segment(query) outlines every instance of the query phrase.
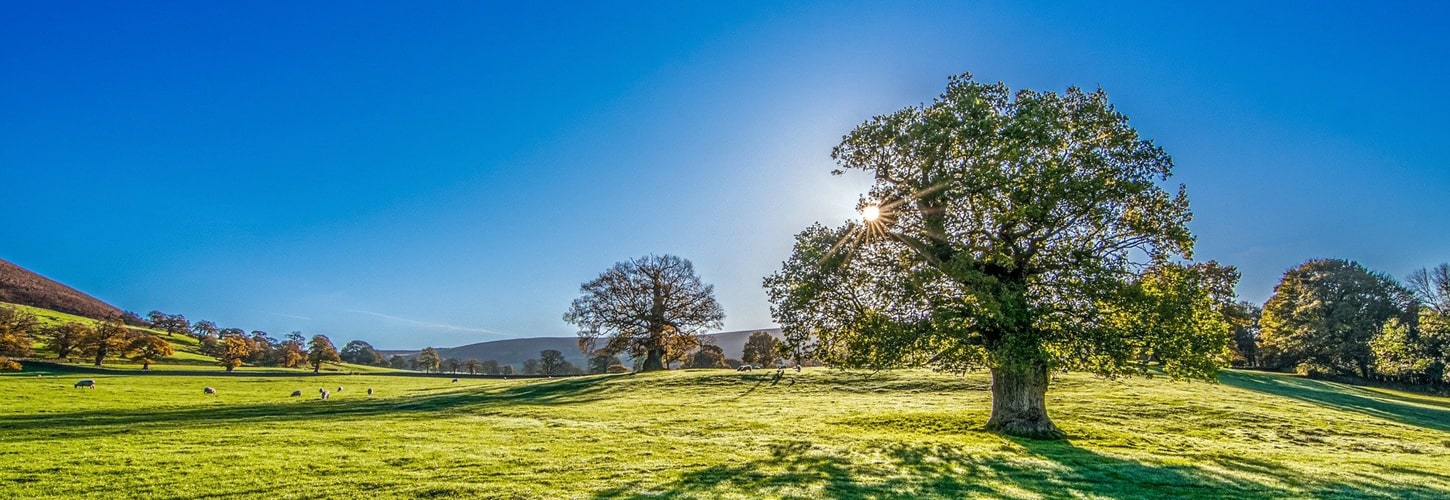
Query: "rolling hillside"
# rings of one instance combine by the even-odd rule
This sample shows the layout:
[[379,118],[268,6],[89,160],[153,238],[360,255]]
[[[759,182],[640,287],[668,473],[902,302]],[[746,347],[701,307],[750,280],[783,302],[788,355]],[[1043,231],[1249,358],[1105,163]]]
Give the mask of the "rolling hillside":
[[26,305],[91,318],[115,317],[124,314],[122,310],[87,294],[23,268],[0,258],[0,302]]
[[[435,348],[442,358],[490,360],[496,360],[502,364],[511,364],[519,368],[526,360],[539,357],[540,351],[550,349],[558,350],[571,362],[582,367],[586,364],[586,357],[578,348],[577,337],[535,337],[484,342],[449,348]],[[780,329],[760,329],[718,333],[705,335],[709,340],[723,349],[727,358],[740,359],[744,345],[751,334],[757,331],[765,331],[779,337]],[[415,356],[419,351],[383,351],[385,356],[400,355],[407,357]]]

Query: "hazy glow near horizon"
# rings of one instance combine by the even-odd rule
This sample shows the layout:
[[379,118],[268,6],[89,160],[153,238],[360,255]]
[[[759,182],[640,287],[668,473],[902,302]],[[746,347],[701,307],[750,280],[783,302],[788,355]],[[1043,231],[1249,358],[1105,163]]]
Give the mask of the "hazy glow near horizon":
[[872,179],[860,171],[832,177],[831,151],[855,125],[935,98],[951,75],[966,72],[1017,90],[1101,89],[1139,132],[1175,157],[1173,184],[1186,184],[1194,214],[1195,258],[1235,265],[1243,271],[1242,298],[1263,302],[1284,270],[1312,257],[1346,257],[1395,276],[1450,259],[1450,233],[1436,230],[1450,220],[1450,149],[1440,146],[1450,129],[1450,99],[1430,91],[1450,78],[1450,38],[1442,35],[1447,4],[1324,6],[1254,3],[1252,17],[1236,4],[1157,2],[1115,8],[1031,2],[807,2],[534,5],[485,2],[359,5],[180,2],[172,5],[15,3],[0,18],[0,178],[0,257],[138,313],[156,309],[251,331],[325,333],[340,343],[360,338],[387,349],[458,345],[509,337],[573,335],[560,317],[582,284],[618,261],[663,252],[691,259],[726,311],[725,331],[773,327],[761,279],[788,258],[794,235],[816,221],[831,226],[866,217],[853,209]]

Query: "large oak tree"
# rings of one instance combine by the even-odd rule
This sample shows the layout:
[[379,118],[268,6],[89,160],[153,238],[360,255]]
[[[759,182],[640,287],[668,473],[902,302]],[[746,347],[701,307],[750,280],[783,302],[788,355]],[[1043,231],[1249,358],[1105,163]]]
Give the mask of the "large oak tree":
[[666,358],[681,357],[698,345],[698,337],[708,329],[720,328],[725,314],[713,295],[713,286],[701,282],[689,260],[670,255],[652,255],[619,263],[596,278],[581,285],[581,296],[574,300],[564,316],[565,321],[578,326],[581,352],[591,353],[597,350],[610,354],[628,353],[636,358],[644,356],[642,371],[664,370]]
[[1172,192],[1159,185],[1170,177],[1173,161],[1161,147],[1141,138],[1101,91],[1087,93],[1071,87],[1063,94],[1022,90],[1012,94],[1003,84],[982,84],[965,75],[951,78],[946,91],[930,103],[873,118],[846,135],[831,155],[843,169],[869,171],[876,182],[859,202],[864,220],[832,229],[816,224],[798,235],[793,257],[765,281],[775,315],[792,349],[810,349],[821,360],[841,366],[883,368],[921,365],[955,372],[983,366],[992,372],[992,410],[988,429],[1041,439],[1063,436],[1048,417],[1045,399],[1051,369],[1082,369],[1111,377],[1143,370],[1142,359],[1156,359],[1170,375],[1209,379],[1222,361],[1228,328],[1210,309],[1213,299],[1205,268],[1170,263],[1190,255],[1193,239],[1187,227],[1191,215],[1183,186]]

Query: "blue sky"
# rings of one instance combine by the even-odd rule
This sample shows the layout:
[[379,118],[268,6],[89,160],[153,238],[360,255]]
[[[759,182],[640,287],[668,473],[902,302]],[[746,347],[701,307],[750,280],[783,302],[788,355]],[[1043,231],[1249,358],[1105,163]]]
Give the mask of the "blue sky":
[[339,342],[361,337],[384,349],[458,345],[510,337],[573,335],[560,317],[583,283],[617,261],[656,252],[689,257],[727,310],[727,331],[772,326],[760,280],[789,255],[792,235],[815,221],[845,221],[869,178],[831,175],[830,150],[856,123],[931,99],[961,71],[1017,88],[1102,87],[1138,130],[1167,149],[1192,200],[1198,259],[1217,259],[1242,269],[1241,297],[1261,303],[1286,269],[1315,256],[1349,258],[1396,276],[1450,260],[1450,182],[1447,8],[1439,4],[1291,2],[1212,3],[834,2],[544,4],[307,2],[94,4],[37,2],[5,4],[0,31],[0,256],[138,313],[156,308],[251,331],[326,333]]

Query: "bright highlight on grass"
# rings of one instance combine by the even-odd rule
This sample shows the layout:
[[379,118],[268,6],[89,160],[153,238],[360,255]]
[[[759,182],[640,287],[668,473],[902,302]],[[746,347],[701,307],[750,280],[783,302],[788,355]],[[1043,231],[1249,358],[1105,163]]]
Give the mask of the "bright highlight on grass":
[[880,208],[876,205],[869,205],[861,210],[863,220],[868,223],[872,223],[878,221],[881,215]]

